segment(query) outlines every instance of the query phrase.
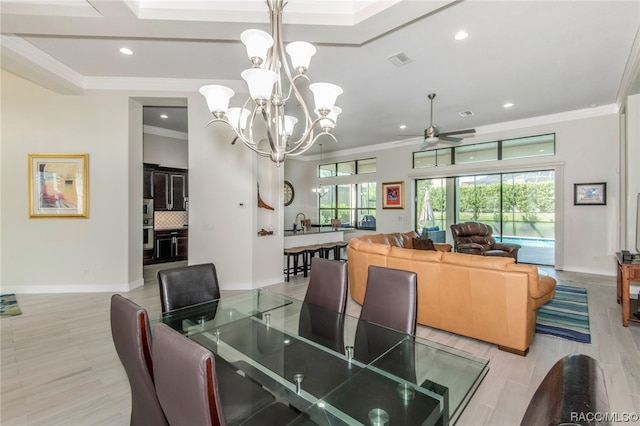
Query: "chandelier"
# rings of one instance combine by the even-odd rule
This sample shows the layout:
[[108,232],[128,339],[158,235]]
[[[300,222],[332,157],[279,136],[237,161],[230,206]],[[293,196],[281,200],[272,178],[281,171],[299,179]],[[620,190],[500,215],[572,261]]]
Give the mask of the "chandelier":
[[[316,52],[315,47],[309,43],[301,41],[290,42],[284,49],[282,33],[282,12],[286,2],[282,0],[265,0],[269,10],[271,34],[255,29],[246,30],[241,35],[241,41],[245,45],[252,67],[243,71],[241,75],[248,85],[250,95],[241,108],[229,108],[229,102],[234,93],[232,89],[219,85],[209,85],[201,87],[200,92],[206,99],[208,107],[214,117],[207,125],[216,122],[224,122],[234,130],[237,139],[261,156],[269,157],[278,166],[289,156],[300,155],[309,150],[321,135],[329,135],[335,142],[335,138],[331,133],[341,109],[335,106],[336,99],[343,91],[339,86],[329,83],[317,83],[309,84],[308,88],[313,94],[317,118],[313,119],[305,102],[297,86],[301,80],[310,81],[306,74],[311,58]],[[289,101],[300,108],[304,129],[296,133],[299,137],[294,137],[294,126],[300,121],[297,117],[285,114],[285,106]],[[289,55],[292,68],[296,72],[293,77],[285,56],[285,50]],[[266,128],[266,143],[260,137],[263,133]],[[319,133],[314,134],[316,127]]]

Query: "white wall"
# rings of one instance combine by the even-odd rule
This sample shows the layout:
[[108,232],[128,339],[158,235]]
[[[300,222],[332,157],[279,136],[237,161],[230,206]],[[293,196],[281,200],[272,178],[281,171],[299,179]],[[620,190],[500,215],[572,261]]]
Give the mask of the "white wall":
[[189,164],[188,151],[188,141],[183,139],[179,139],[156,134],[144,133],[143,138],[143,154],[144,162],[162,166],[175,168],[188,169]]
[[[347,154],[325,154],[324,161],[344,161],[375,156],[378,160],[375,174],[322,179],[323,184],[337,184],[358,181],[376,181],[380,189],[382,182],[405,181],[405,208],[401,210],[383,210],[379,199],[377,209],[377,232],[402,232],[413,229],[414,207],[412,186],[416,178],[448,176],[490,172],[528,170],[538,168],[556,168],[557,225],[556,244],[556,267],[560,269],[606,275],[615,275],[613,255],[619,248],[618,217],[619,185],[619,142],[620,138],[618,113],[477,135],[467,139],[465,143],[479,143],[488,141],[550,133],[556,133],[556,156],[500,161],[424,169],[412,169],[412,152],[417,150],[420,142],[410,145],[385,145],[383,150],[372,146],[370,151]],[[590,182],[607,182],[607,206],[573,206],[573,184]],[[310,192],[315,183],[308,180],[297,182],[293,179],[303,175],[299,170],[301,166],[296,164],[290,174],[287,163],[285,176],[301,191]],[[315,168],[318,161],[306,163],[308,168]],[[285,221],[290,217],[288,209],[285,214]]]
[[[311,219],[312,223],[318,223],[318,210],[317,195],[310,189],[317,186],[318,180],[316,176],[317,166],[318,162],[303,161],[294,157],[286,160],[284,166],[284,179],[288,180],[292,185],[294,189],[294,198],[292,203],[288,206],[284,207],[284,229],[292,229],[292,226],[298,213],[303,213],[306,219]],[[299,225],[299,219],[297,224]]]
[[[278,262],[260,271],[259,278],[252,267],[254,239],[256,235],[256,156],[244,146],[230,144],[232,133],[223,125],[204,126],[211,119],[204,99],[199,93],[91,91],[80,96],[55,94],[7,72],[2,71],[2,146],[1,183],[2,187],[1,224],[2,268],[0,282],[3,291],[19,293],[36,292],[125,291],[140,284],[142,279],[142,223],[139,212],[142,208],[142,101],[135,100],[172,97],[186,99],[189,107],[190,234],[189,243],[189,263],[212,262],[216,264],[222,288],[251,288],[257,284],[281,281],[282,242],[275,238],[264,240],[262,250],[278,253]],[[89,153],[89,219],[28,219],[27,154],[49,152]],[[281,193],[281,180],[274,191]],[[243,209],[237,207],[240,201],[246,205]]]
[[[204,100],[197,92],[122,92],[92,91],[80,96],[55,94],[3,70],[2,74],[1,185],[1,259],[0,284],[6,292],[125,291],[140,284],[142,277],[140,212],[142,196],[141,103],[131,99],[170,97],[185,99],[189,109],[190,228],[189,263],[215,262],[223,288],[248,288],[281,280],[282,230],[300,210],[314,220],[316,206],[311,190],[316,184],[315,162],[290,161],[293,175],[285,173],[295,186],[297,203],[286,209],[282,207],[282,176],[278,170],[268,172],[260,191],[269,189],[276,210],[268,220],[277,219],[276,236],[256,238],[262,218],[256,207],[258,171],[262,169],[255,154],[242,145],[231,145],[232,133],[225,125],[204,126],[210,119]],[[461,167],[412,170],[410,153],[418,146],[398,146],[390,149],[339,155],[338,160],[377,156],[377,174],[357,177],[363,181],[406,181],[405,210],[383,210],[378,206],[378,232],[406,231],[413,227],[411,184],[416,177],[479,172],[495,169],[551,166],[563,170],[557,186],[562,233],[556,236],[562,247],[558,267],[566,270],[614,275],[613,254],[620,246],[618,230],[626,227],[619,219],[619,126],[617,113],[601,116],[475,136],[469,143],[552,132],[556,132],[557,156],[550,158],[470,165]],[[28,219],[27,154],[48,152],[89,153],[90,217],[86,219]],[[580,182],[607,182],[607,206],[572,206],[573,184]],[[327,184],[345,182],[345,177],[326,179]],[[633,98],[629,112],[638,111],[637,98]],[[293,176],[300,176],[303,182],[296,182]],[[332,160],[326,153],[324,161]]]
[[627,97],[626,112],[626,144],[621,161],[623,161],[625,166],[626,174],[624,181],[627,196],[624,204],[626,207],[626,214],[622,216],[626,222],[626,232],[623,233],[625,241],[622,247],[633,252],[636,250],[636,224],[637,204],[637,194],[640,193],[640,95],[635,95]]
[[[128,98],[114,93],[88,93],[83,96],[62,96],[35,85],[12,74],[2,71],[2,206],[2,291],[19,292],[27,287],[32,292],[125,290],[137,279],[131,279],[128,272],[129,240],[129,199],[128,194],[129,172],[128,161],[129,153]],[[30,219],[28,213],[27,157],[28,153],[89,153],[89,219]]]

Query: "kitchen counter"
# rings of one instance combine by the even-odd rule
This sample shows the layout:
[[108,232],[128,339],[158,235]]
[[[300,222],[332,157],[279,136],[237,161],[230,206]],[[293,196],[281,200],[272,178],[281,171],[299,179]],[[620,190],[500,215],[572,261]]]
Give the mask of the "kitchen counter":
[[338,229],[328,227],[324,228],[320,227],[312,227],[305,230],[306,231],[298,230],[294,231],[291,229],[284,230],[284,237],[300,236],[318,234],[323,233],[327,233],[344,232],[345,229],[340,228]]
[[335,229],[329,228],[325,229],[317,228],[312,228],[306,232],[296,231],[294,235],[293,230],[284,230],[284,248],[303,246],[338,241],[342,241],[344,237],[344,229]]

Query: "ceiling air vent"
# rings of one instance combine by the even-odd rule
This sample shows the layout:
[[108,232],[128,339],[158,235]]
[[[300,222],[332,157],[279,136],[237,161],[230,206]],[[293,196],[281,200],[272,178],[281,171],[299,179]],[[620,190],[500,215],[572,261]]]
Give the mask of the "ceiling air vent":
[[389,61],[397,67],[400,67],[407,64],[412,62],[412,60],[403,52],[401,52],[387,58]]
[[463,117],[467,117],[472,116],[475,114],[472,111],[468,110],[467,111],[459,112],[459,115]]

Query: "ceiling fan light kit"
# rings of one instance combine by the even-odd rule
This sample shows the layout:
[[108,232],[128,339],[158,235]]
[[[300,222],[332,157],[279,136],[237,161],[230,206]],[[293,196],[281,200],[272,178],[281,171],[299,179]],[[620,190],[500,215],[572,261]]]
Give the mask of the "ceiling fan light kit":
[[461,142],[464,139],[460,137],[453,137],[453,135],[458,135],[471,134],[475,133],[475,129],[470,129],[445,132],[439,132],[439,128],[433,126],[433,101],[436,96],[436,93],[429,93],[427,96],[430,101],[430,125],[424,132],[424,140],[418,150],[423,150],[436,143],[443,141],[457,143]]
[[[313,94],[317,118],[313,119],[296,83],[300,79],[310,82],[306,74],[312,57],[316,52],[315,47],[307,42],[299,41],[291,42],[284,48],[282,33],[282,12],[286,2],[282,0],[265,0],[269,10],[271,34],[260,30],[252,29],[244,31],[240,38],[245,45],[252,68],[242,71],[241,76],[248,85],[250,96],[245,102],[242,108],[229,108],[229,102],[235,93],[232,89],[218,85],[209,85],[201,87],[200,92],[206,99],[208,107],[214,118],[207,125],[216,122],[222,122],[230,126],[236,134],[234,141],[239,139],[248,147],[261,156],[269,157],[278,166],[283,163],[287,156],[294,156],[302,154],[312,147],[321,135],[327,135],[335,141],[335,137],[331,133],[342,110],[335,106],[337,97],[344,92],[339,86],[329,83],[314,83],[309,85],[309,89]],[[285,105],[290,100],[300,108],[303,116],[302,120],[290,115],[285,115]],[[266,128],[268,144],[260,144],[263,139],[253,134],[256,125]],[[298,139],[293,138],[295,125],[300,121],[305,123]],[[291,72],[285,55],[285,51],[289,56],[295,75]],[[313,132],[317,127],[318,133]]]

